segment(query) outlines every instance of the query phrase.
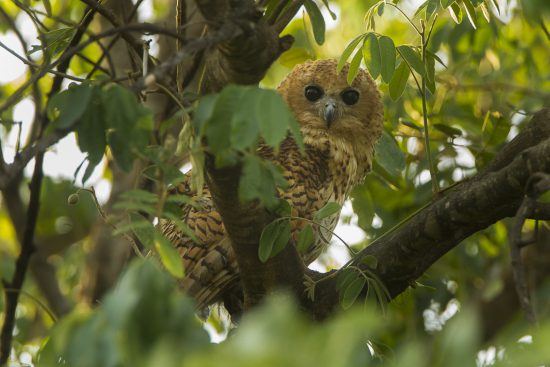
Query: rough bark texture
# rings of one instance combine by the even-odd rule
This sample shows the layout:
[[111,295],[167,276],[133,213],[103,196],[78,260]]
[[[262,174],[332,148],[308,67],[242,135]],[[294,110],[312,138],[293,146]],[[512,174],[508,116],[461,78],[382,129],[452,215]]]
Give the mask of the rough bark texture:
[[[527,128],[505,147],[482,172],[443,193],[398,229],[361,252],[359,257],[374,256],[378,261],[377,269],[369,269],[378,275],[393,297],[401,293],[443,255],[459,244],[463,239],[503,218],[515,215],[523,197],[526,182],[534,172],[550,172],[550,110],[546,109],[537,114]],[[338,305],[338,295],[335,278],[329,278],[317,284],[314,302],[306,297],[303,282],[306,272],[313,280],[327,276],[305,269],[292,245],[287,247],[283,252],[265,263],[259,262],[257,249],[262,228],[274,218],[262,208],[239,202],[237,193],[240,171],[239,165],[218,171],[213,164],[207,164],[207,181],[230,238],[238,260],[247,308],[258,303],[266,293],[280,287],[293,289],[306,309],[316,318],[323,318],[331,314]],[[238,36],[211,50],[207,55],[203,92],[218,91],[228,83],[247,84],[257,83],[275,58],[288,47],[291,39],[277,37],[277,30],[282,29],[279,21],[272,27],[256,17],[252,1],[197,0],[197,4],[205,19],[211,23],[210,29],[214,31],[231,19],[240,19],[234,23]]]

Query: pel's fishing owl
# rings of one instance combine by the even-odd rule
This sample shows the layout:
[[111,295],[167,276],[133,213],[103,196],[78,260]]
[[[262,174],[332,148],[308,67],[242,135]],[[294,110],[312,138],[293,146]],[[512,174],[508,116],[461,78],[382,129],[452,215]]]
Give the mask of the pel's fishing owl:
[[[280,166],[288,183],[287,188],[278,193],[280,197],[288,201],[293,209],[293,215],[311,219],[316,212],[329,202],[343,203],[354,186],[362,181],[371,168],[375,145],[382,132],[383,110],[379,92],[371,76],[361,69],[351,85],[347,83],[348,64],[338,73],[336,60],[320,60],[298,65],[281,83],[278,90],[294,114],[300,126],[305,146],[305,155],[300,152],[292,137],[285,138],[277,154],[267,147],[260,147],[258,154]],[[194,232],[199,242],[194,242],[169,222],[163,224],[163,232],[177,248],[182,257],[186,274],[181,284],[185,291],[196,299],[199,309],[218,301],[233,302],[235,290],[239,288],[239,271],[233,251],[227,239],[222,220],[211,199],[209,189],[205,188],[199,200],[202,208],[198,209],[187,206],[183,208],[183,219]],[[328,244],[340,214],[336,214],[324,220],[323,227],[314,226],[314,242],[302,256],[306,265],[315,260]],[[295,239],[304,224],[297,221],[291,223],[292,234]],[[195,195],[187,184],[181,184],[177,191],[182,194]]]

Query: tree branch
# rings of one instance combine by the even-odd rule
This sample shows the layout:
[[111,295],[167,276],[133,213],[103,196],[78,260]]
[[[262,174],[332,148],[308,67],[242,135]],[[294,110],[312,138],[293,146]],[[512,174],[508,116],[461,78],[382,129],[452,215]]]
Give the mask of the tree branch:
[[[536,114],[527,128],[511,142],[505,146],[486,169],[471,179],[460,183],[422,210],[409,221],[395,231],[361,251],[353,263],[363,269],[369,268],[359,260],[367,256],[375,256],[378,265],[376,269],[368,269],[376,274],[386,286],[392,298],[396,297],[411,285],[435,262],[469,236],[506,217],[514,216],[522,202],[525,192],[525,187],[532,174],[539,172],[550,172],[550,109],[544,109]],[[322,295],[320,299],[316,299],[312,312],[316,317],[323,317],[331,313],[338,301],[335,280],[331,278],[318,284],[316,292]]]

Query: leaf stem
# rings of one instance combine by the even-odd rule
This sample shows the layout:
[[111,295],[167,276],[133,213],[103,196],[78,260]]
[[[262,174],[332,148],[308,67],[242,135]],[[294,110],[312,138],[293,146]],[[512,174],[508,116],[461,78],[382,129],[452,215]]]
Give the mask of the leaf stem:
[[[433,193],[435,194],[439,192],[439,184],[436,173],[436,168],[433,160],[431,155],[429,134],[429,130],[427,112],[426,89],[426,75],[420,75],[421,79],[421,87],[422,109],[424,132],[425,147],[427,156],[431,179]],[[426,31],[425,24],[424,20],[421,20],[421,46],[422,60],[425,70],[427,65],[426,54],[426,48],[428,39],[426,37]],[[433,24],[432,27],[433,30]]]
[[402,9],[395,4],[394,4],[390,2],[386,2],[386,5],[389,5],[393,7],[399,11],[407,20],[419,35],[423,34],[422,33],[421,31],[414,23],[406,14]]

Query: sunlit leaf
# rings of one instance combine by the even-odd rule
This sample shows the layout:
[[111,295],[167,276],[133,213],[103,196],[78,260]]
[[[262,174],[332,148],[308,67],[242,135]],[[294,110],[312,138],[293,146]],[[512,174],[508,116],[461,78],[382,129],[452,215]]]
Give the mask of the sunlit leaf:
[[409,69],[405,61],[401,62],[393,76],[389,84],[390,97],[394,100],[399,99],[406,87],[407,83],[410,73]]
[[364,59],[368,69],[373,79],[376,79],[380,75],[381,67],[381,60],[380,49],[378,39],[374,33],[368,33],[365,39],[364,44],[362,48]]
[[396,57],[396,52],[393,40],[386,36],[381,36],[379,39],[379,43],[381,58],[381,74],[383,79],[386,83],[390,82],[393,75],[395,69]]
[[336,20],[337,18],[336,14],[332,11],[330,7],[329,0],[322,0],[333,20]]
[[282,65],[286,67],[291,68],[298,64],[302,63],[310,59],[313,59],[313,55],[304,47],[294,47],[286,51],[280,56],[278,60]]
[[459,5],[455,2],[456,3],[452,3],[448,10],[451,17],[455,22],[455,23],[460,24],[462,21],[462,11]]
[[425,67],[420,55],[418,51],[407,45],[402,45],[397,47],[398,52],[403,58],[415,71],[421,75],[425,75]]
[[477,18],[475,9],[470,0],[461,0],[465,11],[469,20],[469,21],[474,29],[478,28],[477,27]]
[[52,8],[50,0],[42,0],[42,2],[46,11],[46,12],[50,17],[52,14]]
[[347,81],[350,86],[357,75],[359,71],[361,61],[363,57],[362,50],[358,49],[355,54],[350,64],[350,65],[347,77]]
[[396,176],[401,174],[401,173],[405,167],[405,158],[403,153],[399,147],[394,139],[385,131],[384,131],[376,148],[375,153],[375,158],[378,163],[387,171],[391,174]]
[[362,34],[353,39],[344,50],[338,62],[337,69],[338,73],[342,70],[348,59],[359,43],[364,39],[365,35],[363,34]]
[[179,278],[183,278],[184,274],[183,262],[178,252],[172,245],[168,239],[161,235],[157,233],[155,237],[155,248],[158,253],[162,263],[165,267],[174,277]]

